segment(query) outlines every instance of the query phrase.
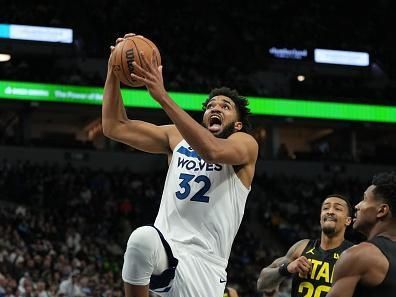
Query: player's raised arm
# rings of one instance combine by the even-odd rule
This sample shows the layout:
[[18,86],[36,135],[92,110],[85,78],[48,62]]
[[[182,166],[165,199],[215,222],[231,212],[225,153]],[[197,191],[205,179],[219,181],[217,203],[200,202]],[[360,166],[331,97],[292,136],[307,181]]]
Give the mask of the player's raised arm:
[[260,291],[268,290],[272,290],[278,287],[281,282],[288,276],[292,275],[294,273],[299,273],[306,274],[309,272],[311,265],[308,261],[304,256],[300,256],[305,247],[306,247],[309,240],[305,239],[294,244],[288,251],[285,256],[277,259],[271,264],[267,267],[263,268],[257,281],[257,290]]
[[[108,69],[107,76],[104,88],[102,111],[102,120],[103,132],[105,136],[133,147],[140,150],[152,153],[163,153],[165,154],[170,152],[169,137],[170,133],[174,133],[176,129],[173,125],[163,126],[157,126],[153,124],[137,120],[129,120],[127,117],[120,90],[120,82],[112,70],[111,55],[108,64]],[[119,38],[116,43],[121,42],[124,38]],[[115,47],[111,47],[112,53]]]
[[[222,163],[234,165],[239,165],[254,164],[257,158],[258,150],[258,145],[254,138],[248,134],[240,131],[244,129],[243,124],[238,117],[238,112],[234,101],[225,96],[216,96],[212,98],[214,102],[209,101],[203,120],[206,128],[196,121],[176,104],[169,96],[164,86],[162,74],[162,66],[157,64],[154,58],[149,63],[142,52],[141,57],[143,68],[134,62],[134,67],[136,67],[141,75],[132,74],[133,78],[145,84],[152,97],[161,104],[164,110],[176,126],[183,137],[196,152],[206,161],[210,163]],[[229,129],[231,133],[216,137],[216,133],[222,131],[223,133],[225,129]]]

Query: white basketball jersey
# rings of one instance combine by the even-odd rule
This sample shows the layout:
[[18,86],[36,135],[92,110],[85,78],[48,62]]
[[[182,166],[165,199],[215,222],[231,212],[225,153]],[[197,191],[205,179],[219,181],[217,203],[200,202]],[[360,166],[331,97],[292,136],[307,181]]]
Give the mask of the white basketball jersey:
[[154,225],[160,229],[166,239],[177,245],[187,246],[214,258],[222,258],[227,264],[233,242],[241,222],[244,212],[247,197],[250,190],[245,187],[235,173],[232,165],[222,164],[208,164],[190,147],[186,141],[182,140],[174,149],[166,179],[159,211]]

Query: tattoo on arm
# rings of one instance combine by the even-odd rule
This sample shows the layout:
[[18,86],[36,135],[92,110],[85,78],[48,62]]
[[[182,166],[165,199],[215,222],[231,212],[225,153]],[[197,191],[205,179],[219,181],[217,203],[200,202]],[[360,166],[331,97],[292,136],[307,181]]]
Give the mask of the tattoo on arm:
[[261,291],[264,290],[271,290],[276,288],[286,277],[279,274],[279,267],[283,264],[287,264],[296,259],[299,255],[297,257],[297,250],[303,246],[304,242],[306,245],[306,240],[301,240],[293,245],[288,251],[285,256],[277,259],[270,265],[264,268],[261,272],[259,278],[257,282],[257,290]]
[[[285,278],[285,276],[280,275],[278,270],[280,265],[289,263],[290,261],[285,256],[274,261],[273,264],[263,269],[260,274],[259,278],[257,282],[257,288],[259,291],[266,290],[271,290],[276,288]],[[273,266],[274,263],[277,266]]]

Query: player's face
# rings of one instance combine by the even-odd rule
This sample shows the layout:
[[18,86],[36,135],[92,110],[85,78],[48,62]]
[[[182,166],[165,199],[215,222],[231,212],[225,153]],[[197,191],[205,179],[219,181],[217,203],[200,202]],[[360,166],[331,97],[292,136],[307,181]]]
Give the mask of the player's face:
[[242,127],[242,123],[238,121],[238,115],[235,103],[229,98],[223,95],[219,95],[214,97],[207,103],[206,110],[203,117],[203,125],[213,134],[217,137],[226,138],[233,133],[240,130]]
[[351,222],[351,218],[349,214],[348,204],[344,200],[337,197],[329,197],[323,202],[321,210],[321,218],[320,220],[322,232],[329,236],[337,234],[341,231],[344,231]]
[[377,211],[379,206],[379,201],[376,200],[373,191],[376,186],[372,185],[367,188],[368,189],[364,192],[362,200],[355,206],[355,216],[353,220],[353,228],[364,234],[368,234],[371,228],[376,222],[377,215]]

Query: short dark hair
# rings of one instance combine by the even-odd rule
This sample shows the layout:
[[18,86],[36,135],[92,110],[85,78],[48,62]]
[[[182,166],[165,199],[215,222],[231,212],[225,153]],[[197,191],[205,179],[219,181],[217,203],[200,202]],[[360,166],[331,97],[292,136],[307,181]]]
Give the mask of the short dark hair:
[[238,112],[239,120],[242,124],[241,132],[246,132],[250,131],[251,127],[249,120],[251,113],[248,107],[249,102],[246,97],[240,96],[236,90],[232,90],[227,87],[222,87],[218,88],[212,89],[207,98],[203,103],[203,110],[206,110],[207,104],[213,97],[221,95],[225,96],[229,98],[234,102]]
[[[378,174],[373,177],[372,183],[375,187],[373,191],[375,198],[379,198],[384,200],[386,204],[388,204],[391,210],[396,211],[396,172],[383,172]],[[396,212],[392,215],[395,216]]]
[[346,202],[348,210],[348,216],[352,216],[353,212],[353,209],[351,204],[348,198],[347,197],[340,194],[330,194],[332,195],[328,195],[323,199],[322,204],[323,206],[324,201],[329,198],[334,197],[338,198]]

